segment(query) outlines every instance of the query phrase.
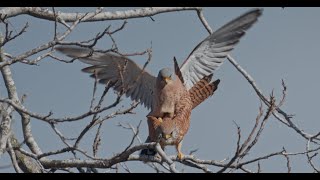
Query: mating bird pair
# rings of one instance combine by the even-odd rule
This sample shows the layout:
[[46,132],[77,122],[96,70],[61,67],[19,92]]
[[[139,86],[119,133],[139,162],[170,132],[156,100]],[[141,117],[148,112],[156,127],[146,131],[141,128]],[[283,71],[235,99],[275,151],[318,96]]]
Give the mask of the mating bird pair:
[[[182,159],[183,155],[181,151],[181,146],[183,138],[188,131],[190,123],[191,110],[210,96],[211,96],[218,86],[220,79],[211,83],[212,74],[223,62],[226,57],[243,36],[248,29],[254,24],[262,13],[262,9],[253,9],[223,26],[199,43],[180,67],[174,58],[174,74],[169,67],[161,69],[156,77],[141,68],[134,62],[126,57],[118,55],[114,53],[99,53],[87,48],[68,46],[60,46],[55,49],[73,58],[77,58],[84,63],[93,65],[83,69],[84,72],[91,73],[91,77],[97,77],[100,83],[105,84],[111,82],[115,91],[123,91],[125,88],[125,94],[133,100],[138,101],[152,111],[147,115],[148,121],[149,135],[146,142],[159,142],[163,149],[167,145],[175,145],[178,152],[178,158]],[[155,155],[154,149],[146,149],[141,151],[141,155]]]

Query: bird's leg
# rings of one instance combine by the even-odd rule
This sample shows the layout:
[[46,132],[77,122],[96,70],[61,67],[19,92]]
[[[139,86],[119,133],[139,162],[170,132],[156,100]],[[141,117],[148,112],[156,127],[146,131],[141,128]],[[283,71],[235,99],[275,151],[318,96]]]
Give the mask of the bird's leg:
[[182,141],[181,141],[177,144],[176,145],[176,149],[178,153],[177,156],[178,159],[181,160],[184,158],[184,155],[181,151]]

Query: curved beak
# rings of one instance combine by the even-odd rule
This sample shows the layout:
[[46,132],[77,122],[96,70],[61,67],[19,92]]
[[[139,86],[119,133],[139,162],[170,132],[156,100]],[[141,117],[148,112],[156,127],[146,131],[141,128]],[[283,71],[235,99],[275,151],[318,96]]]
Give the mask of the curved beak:
[[163,134],[162,137],[166,140],[167,140],[173,136],[170,134]]
[[171,82],[171,77],[163,77],[163,79],[167,84],[170,80]]

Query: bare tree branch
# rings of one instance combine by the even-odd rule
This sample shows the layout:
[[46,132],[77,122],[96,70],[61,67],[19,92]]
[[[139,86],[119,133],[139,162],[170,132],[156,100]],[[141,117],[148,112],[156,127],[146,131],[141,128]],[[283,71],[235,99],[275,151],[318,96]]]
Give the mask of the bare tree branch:
[[10,141],[7,141],[8,149],[9,147],[9,152],[11,159],[13,165],[16,172],[19,173],[23,173],[23,172],[20,168],[17,161],[15,153],[13,149]]
[[310,151],[310,144],[311,138],[308,142],[307,140],[306,149],[306,153],[307,151],[306,155],[308,160],[308,162],[315,172],[319,173],[320,172],[320,168],[319,170],[315,165],[312,160],[314,157],[318,155],[318,153],[315,153],[311,156],[309,155]]
[[18,165],[24,173],[38,173],[45,172],[44,168],[38,160],[32,160],[34,159],[20,152],[21,146],[21,142],[20,144],[13,134],[10,139],[10,143],[12,144],[12,148],[14,149],[14,153],[15,153]]
[[[0,127],[0,157],[4,152],[7,145],[7,141],[10,135],[11,129],[11,123],[12,121],[10,115],[13,110],[11,107],[5,108],[3,103],[1,103],[0,106],[0,118],[1,122]],[[0,47],[0,62],[3,62],[4,60],[4,53],[2,47]],[[3,42],[3,38],[1,32],[0,33],[0,44],[4,43]],[[1,69],[1,73],[2,72],[5,70]]]
[[[11,71],[9,67],[10,66],[5,66],[1,68],[0,68],[4,80],[5,86],[6,86],[8,95],[11,100],[12,101],[16,102],[17,106],[21,106],[21,103],[18,96],[15,85],[13,80]],[[30,116],[24,113],[19,113],[22,119],[22,125],[24,137],[26,141],[27,144],[32,151],[38,154],[41,154],[41,151],[33,137],[31,133],[31,128],[29,123],[30,121]],[[9,114],[11,114],[12,110],[11,107],[8,107],[7,112]],[[3,52],[0,52],[1,56],[1,61],[3,61],[3,55],[2,57]],[[11,123],[6,123],[9,124]]]
[[[195,7],[158,7],[150,8],[144,8],[132,10],[120,11],[112,12],[88,13],[87,12],[88,16],[93,16],[89,19],[86,19],[84,22],[112,20],[126,19],[135,18],[148,17],[153,16],[157,14],[170,12],[185,11],[192,11],[202,9]],[[7,18],[25,14],[41,19],[44,19],[52,21],[56,21],[55,13],[47,9],[42,8],[38,7],[18,7],[16,8],[4,8],[0,10],[0,18],[6,17]],[[77,20],[79,16],[86,15],[83,13],[66,13],[58,12],[59,22],[61,18],[66,22],[73,22]]]
[[284,153],[283,154],[286,159],[287,163],[287,165],[286,163],[288,171],[286,172],[290,173],[291,172],[290,159],[288,155],[285,153],[287,153],[284,147],[283,150]]
[[11,124],[12,120],[10,116],[8,115],[6,110],[4,109],[3,104],[0,104],[0,118],[1,122],[0,127],[0,157],[6,150],[6,146],[9,136],[10,138],[11,132]]
[[[291,116],[287,114],[279,108],[275,109],[278,113],[274,112],[273,115],[281,122],[289,127],[293,129],[303,137],[306,139],[308,139],[313,135],[308,134],[304,132],[291,121]],[[262,92],[258,87],[253,79],[231,56],[228,56],[228,59],[236,68],[248,81],[254,89],[263,102],[268,106],[270,106],[270,102],[267,99],[262,93]],[[283,114],[283,118],[279,116],[281,115],[277,114],[280,113],[282,116]],[[318,137],[317,140],[319,140]]]

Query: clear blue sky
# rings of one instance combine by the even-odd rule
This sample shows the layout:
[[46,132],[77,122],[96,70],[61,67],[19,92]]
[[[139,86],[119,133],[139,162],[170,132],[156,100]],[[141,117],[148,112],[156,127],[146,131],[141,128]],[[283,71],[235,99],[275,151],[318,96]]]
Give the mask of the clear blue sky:
[[[266,95],[270,94],[273,89],[278,101],[281,94],[281,79],[285,80],[288,90],[287,99],[283,108],[288,114],[295,114],[293,121],[306,132],[314,134],[320,130],[320,124],[318,116],[320,97],[318,93],[320,89],[319,79],[320,23],[317,18],[320,14],[319,8],[278,8],[265,8],[262,16],[259,20],[248,32],[232,52],[232,56],[249,72]],[[198,149],[195,155],[201,159],[221,160],[232,156],[235,151],[237,136],[234,120],[241,128],[243,138],[247,136],[254,124],[260,102],[252,87],[248,83],[230,63],[226,60],[219,70],[214,73],[214,77],[221,80],[219,87],[214,96],[210,98],[193,111],[190,129],[184,140],[182,151],[186,153],[194,149]],[[25,105],[30,111],[45,114],[50,111],[54,112],[54,117],[72,116],[80,114],[88,110],[92,94],[93,80],[79,70],[86,66],[79,62],[67,64],[48,58],[41,61],[38,66],[30,66],[22,64],[16,64],[12,66],[13,75],[19,95],[27,94]],[[154,21],[149,18],[131,19],[123,30],[114,35],[120,51],[124,53],[140,52],[150,47],[151,41],[153,50],[152,60],[147,68],[154,76],[162,67],[173,66],[174,55],[180,64],[187,57],[194,47],[208,35],[198,18],[196,12],[187,11],[162,14],[153,17]],[[135,126],[142,120],[139,137],[144,141],[147,136],[147,125],[145,117],[149,111],[140,105],[135,111],[136,115],[120,116],[103,123],[102,144],[99,156],[104,157],[109,156],[124,149],[131,140],[132,132],[116,126],[118,122],[129,123]],[[274,118],[270,118],[257,145],[253,148],[247,159],[279,151],[284,147],[290,152],[304,151],[306,142],[301,136],[282,124]],[[25,15],[9,19],[12,26],[18,31],[27,21],[30,27],[25,34],[3,48],[6,52],[15,55],[35,47],[53,38],[54,23],[30,17]],[[48,124],[36,120],[32,120],[33,133],[43,151],[53,150],[63,146]],[[232,19],[251,9],[249,8],[204,8],[204,14],[212,28],[216,29]],[[67,39],[77,41],[89,39],[109,25],[115,30],[124,21],[105,21],[92,23],[82,23]],[[262,172],[286,172],[286,160],[282,157],[276,157],[261,162]],[[62,132],[72,137],[76,136],[79,132],[91,118],[74,123],[66,123],[59,127]],[[305,156],[299,156],[291,159],[293,172],[312,172]],[[141,162],[131,162],[127,164],[133,172],[154,172]],[[91,152],[94,130],[82,142],[81,147]],[[21,128],[19,116],[15,116],[13,128],[22,142]],[[93,8],[56,8],[64,12],[85,12]],[[96,46],[101,48],[110,47],[111,43],[109,39],[105,38]],[[136,62],[141,65],[146,61],[147,56],[137,56],[132,58]],[[3,98],[6,94],[2,79],[0,79],[0,94]],[[0,166],[10,163],[6,155],[1,158]],[[114,95],[108,95],[105,105],[114,102]],[[130,105],[129,99],[125,99],[121,104],[126,107]],[[170,146],[167,150],[168,154],[175,154],[174,148]],[[247,167],[256,171],[257,163]],[[98,94],[102,92],[104,87],[99,85]],[[106,8],[105,10],[113,11],[120,8]],[[11,169],[0,169],[0,172],[12,171]],[[113,111],[102,113],[106,115]]]

